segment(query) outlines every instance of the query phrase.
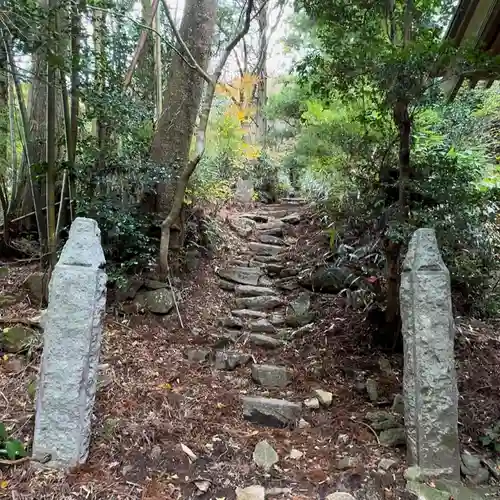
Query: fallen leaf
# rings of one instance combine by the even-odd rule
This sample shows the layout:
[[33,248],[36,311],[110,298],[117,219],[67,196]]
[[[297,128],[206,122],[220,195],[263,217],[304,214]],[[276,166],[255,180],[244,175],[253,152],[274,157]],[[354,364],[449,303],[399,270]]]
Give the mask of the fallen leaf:
[[6,489],[8,486],[8,481],[4,480],[0,482],[0,488],[2,489]]
[[211,483],[209,480],[197,480],[195,481],[194,482],[195,486],[197,487],[200,492],[205,493],[209,490]]
[[191,449],[182,443],[180,445],[182,450],[191,460],[196,461],[198,457],[197,456]]

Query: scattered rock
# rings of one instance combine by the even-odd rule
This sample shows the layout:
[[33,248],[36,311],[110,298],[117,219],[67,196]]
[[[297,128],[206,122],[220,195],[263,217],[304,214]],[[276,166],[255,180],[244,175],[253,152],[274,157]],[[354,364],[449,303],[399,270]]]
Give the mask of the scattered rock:
[[272,284],[271,280],[263,274],[263,272],[260,268],[252,267],[237,267],[235,266],[216,270],[216,274],[222,279],[244,285],[263,286],[271,286]]
[[244,323],[241,318],[236,317],[232,316],[228,316],[219,320],[219,322],[223,327],[228,328],[238,329],[242,329],[244,325]]
[[290,382],[290,374],[286,367],[263,364],[254,364],[252,367],[252,379],[257,383],[265,387],[276,387],[285,388]]
[[302,418],[300,418],[297,426],[298,428],[304,430],[302,429],[307,429],[311,427],[311,425],[309,422]]
[[319,401],[315,396],[314,398],[310,398],[305,400],[303,405],[310,409],[319,409],[320,405]]
[[14,353],[18,353],[27,349],[37,338],[37,332],[27,327],[21,326],[14,326],[10,327],[7,327],[0,331],[0,345],[5,352]]
[[266,440],[262,440],[255,447],[253,454],[253,460],[256,465],[261,468],[265,471],[269,471],[275,463],[277,463],[279,459],[277,452],[274,449]]
[[266,318],[267,314],[264,312],[254,310],[246,309],[238,309],[240,310],[235,310],[231,311],[231,314],[236,317],[247,318]]
[[[43,302],[46,298],[45,293],[48,276],[46,273],[39,271],[33,273],[24,281],[23,286],[27,289],[30,296],[34,300],[39,303]],[[1,307],[1,300],[0,305]]]
[[396,394],[394,397],[393,403],[391,409],[392,411],[397,413],[401,415],[404,415],[404,398],[402,394]]
[[243,415],[245,419],[254,423],[277,428],[294,427],[300,418],[301,408],[301,403],[293,403],[286,400],[261,397],[247,396],[242,397],[243,409]]
[[251,359],[251,355],[233,351],[217,351],[215,354],[215,368],[221,370],[228,370],[230,371],[235,369],[239,366],[245,366]]
[[271,322],[264,318],[262,318],[249,322],[248,327],[252,332],[259,333],[276,333],[276,328]]
[[331,392],[325,391],[321,389],[315,389],[314,393],[319,402],[322,406],[327,407],[331,406],[333,399],[333,395]]
[[245,297],[262,296],[277,295],[278,292],[268,287],[257,286],[247,285],[237,285],[234,287],[235,295],[239,297]]
[[258,485],[255,485],[244,488],[245,489],[236,488],[235,492],[236,496],[236,500],[265,500],[265,491],[264,487]]
[[283,341],[265,334],[254,333],[249,335],[249,340],[252,344],[266,348],[275,348],[279,347],[283,345]]
[[474,476],[478,473],[481,466],[481,461],[479,457],[471,454],[467,452],[461,453],[461,471],[463,475],[470,476]]
[[338,461],[336,467],[340,470],[346,470],[351,468],[355,468],[358,465],[359,461],[357,458],[353,457],[344,457]]
[[372,379],[368,379],[366,382],[366,390],[368,394],[369,398],[372,403],[376,403],[378,400],[378,395],[377,384],[376,380]]
[[351,494],[344,492],[335,492],[325,497],[325,500],[356,500]]
[[303,457],[304,453],[296,449],[292,449],[289,456],[290,459],[295,460],[299,459]]
[[208,360],[210,356],[211,352],[211,350],[207,349],[198,349],[192,348],[194,349],[189,349],[187,352],[187,359],[192,362],[204,362]]
[[404,428],[393,428],[382,431],[379,436],[380,444],[386,446],[395,447],[400,446],[404,446],[406,443],[406,437]]
[[295,299],[291,301],[286,317],[286,324],[292,327],[298,327],[303,326],[307,324],[312,321],[313,316],[310,310],[310,295],[307,293],[302,293]]
[[393,459],[387,458],[383,458],[379,461],[378,465],[378,469],[384,471],[389,471],[389,470],[397,465],[398,461]]
[[135,300],[136,305],[140,308],[155,314],[168,314],[174,306],[174,299],[172,291],[167,289],[158,289],[139,293],[136,297]]
[[250,251],[256,255],[267,256],[276,256],[284,249],[280,246],[267,244],[264,243],[250,242],[248,246]]
[[476,474],[473,477],[467,476],[468,481],[473,485],[479,485],[487,483],[489,480],[490,474],[487,468],[483,467],[480,467]]
[[249,309],[263,311],[270,310],[282,305],[282,299],[271,295],[266,296],[248,297],[235,298],[236,306],[240,309]]

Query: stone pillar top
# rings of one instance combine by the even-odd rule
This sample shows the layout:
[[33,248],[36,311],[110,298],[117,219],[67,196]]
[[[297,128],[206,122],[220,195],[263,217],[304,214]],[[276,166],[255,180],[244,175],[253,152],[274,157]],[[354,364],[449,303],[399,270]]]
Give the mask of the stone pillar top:
[[71,226],[68,239],[62,250],[58,264],[80,266],[96,268],[102,268],[105,264],[105,259],[101,243],[100,230],[96,221],[90,218],[78,217],[73,221]]
[[420,271],[443,271],[448,273],[448,269],[444,263],[437,242],[435,230],[428,228],[420,228],[415,231],[409,243],[407,254],[403,263],[403,272]]

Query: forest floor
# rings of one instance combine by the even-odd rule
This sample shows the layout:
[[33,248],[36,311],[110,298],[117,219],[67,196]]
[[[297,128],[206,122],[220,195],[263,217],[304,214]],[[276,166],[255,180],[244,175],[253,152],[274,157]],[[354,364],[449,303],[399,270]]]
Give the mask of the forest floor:
[[[317,314],[314,322],[306,328],[296,329],[282,348],[271,350],[243,343],[238,350],[252,354],[254,362],[288,366],[292,373],[292,383],[285,389],[262,389],[252,382],[248,364],[231,371],[215,369],[214,364],[189,361],[186,354],[193,348],[210,348],[221,333],[220,319],[233,310],[233,292],[221,290],[215,271],[241,255],[247,242],[230,229],[226,221],[237,213],[224,213],[224,242],[214,258],[201,260],[198,269],[183,279],[179,286],[181,327],[176,311],[163,318],[145,314],[118,315],[112,303],[108,306],[101,357],[101,373],[93,423],[90,454],[87,463],[67,474],[34,469],[27,462],[16,466],[0,465],[0,498],[23,500],[103,499],[107,500],[234,499],[236,489],[258,484],[266,488],[266,498],[305,500],[322,498],[335,491],[351,491],[357,500],[404,500],[405,449],[383,446],[365,417],[368,412],[382,409],[390,410],[394,396],[402,391],[402,355],[380,352],[370,345],[370,329],[363,312],[346,309],[344,300],[336,295],[312,294],[312,310]],[[460,401],[460,433],[463,447],[486,454],[477,440],[487,426],[500,419],[500,340],[498,324],[458,318],[457,349]],[[14,436],[30,444],[34,425],[33,391],[28,389],[36,378],[41,351],[38,344],[27,355],[6,355],[0,359],[0,419]],[[303,409],[302,415],[309,426],[283,429],[257,426],[243,418],[241,395],[256,394],[302,402],[311,396],[315,388],[333,393],[333,403],[329,408]],[[288,266],[319,261],[329,250],[313,215],[302,207],[302,219],[289,239]],[[8,274],[0,278],[0,291],[20,297],[18,303],[0,310],[0,320],[35,317],[40,310],[32,303],[22,287],[26,277],[36,269],[34,265],[10,263]],[[280,457],[276,465],[266,473],[255,464],[252,456],[256,443],[266,439]],[[377,380],[378,398],[374,403],[358,385],[357,375]],[[381,458],[393,460],[393,467],[386,471],[381,469]],[[298,291],[283,292],[288,303]]]

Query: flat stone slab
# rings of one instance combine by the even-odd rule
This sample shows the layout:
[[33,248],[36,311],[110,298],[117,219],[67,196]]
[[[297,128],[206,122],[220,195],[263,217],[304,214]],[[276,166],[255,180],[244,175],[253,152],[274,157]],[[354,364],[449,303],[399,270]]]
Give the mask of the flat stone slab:
[[236,296],[241,297],[263,296],[270,295],[276,295],[279,293],[274,289],[268,287],[248,285],[236,285],[234,291]]
[[233,370],[240,366],[245,366],[251,359],[251,355],[235,351],[217,351],[215,354],[215,368],[221,370]]
[[232,315],[239,318],[266,318],[267,314],[264,312],[255,310],[247,309],[237,309],[237,310],[230,311]]
[[244,285],[263,286],[272,286],[272,281],[266,276],[265,276],[260,268],[250,267],[239,267],[235,266],[233,267],[223,268],[216,271],[216,274],[222,279]]
[[282,222],[290,224],[296,224],[300,223],[301,219],[301,214],[299,213],[293,213],[280,218],[280,219]]
[[267,234],[260,234],[258,237],[260,243],[261,243],[280,246],[285,246],[286,244],[284,240],[276,236],[271,235]]
[[260,318],[249,322],[248,325],[249,330],[256,333],[276,333],[276,328],[271,322],[264,318]]
[[279,254],[283,249],[281,246],[254,242],[250,242],[248,246],[251,252],[255,253],[256,255],[275,256]]
[[245,419],[254,423],[261,425],[277,428],[294,427],[299,421],[302,409],[302,404],[290,402],[286,400],[251,396],[245,396],[242,398],[243,408],[243,415]]
[[235,298],[236,305],[238,309],[250,309],[254,310],[263,311],[271,310],[282,305],[283,301],[278,297],[271,295],[264,295],[266,296],[248,297]]
[[266,364],[254,364],[252,367],[252,379],[257,383],[265,387],[273,387],[284,388],[291,382],[290,371],[285,367]]
[[274,255],[254,255],[252,259],[258,263],[280,263],[282,260],[280,256]]
[[267,223],[270,217],[264,214],[256,213],[245,213],[240,216],[240,218],[249,219],[254,221],[258,223]]
[[254,345],[262,347],[271,349],[279,347],[285,343],[281,340],[276,338],[269,335],[256,333],[249,334],[249,341]]

